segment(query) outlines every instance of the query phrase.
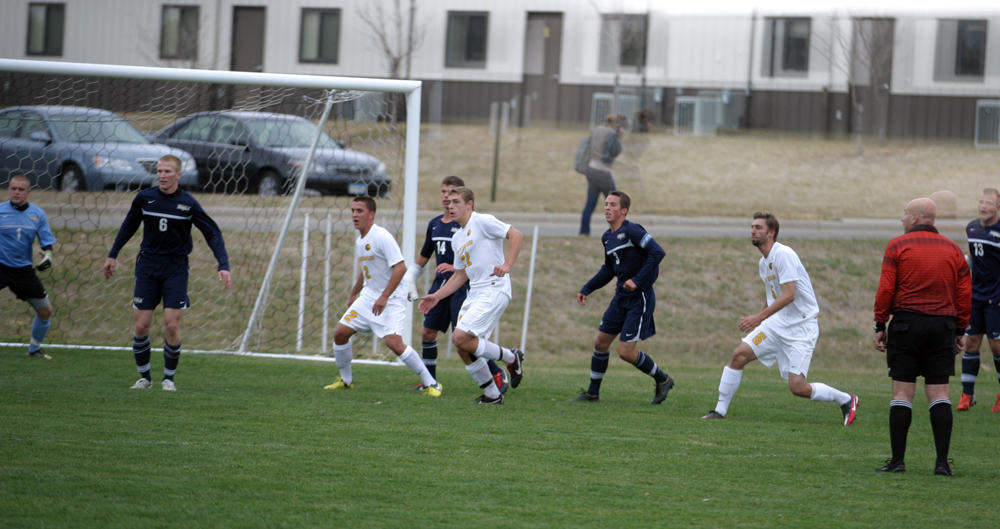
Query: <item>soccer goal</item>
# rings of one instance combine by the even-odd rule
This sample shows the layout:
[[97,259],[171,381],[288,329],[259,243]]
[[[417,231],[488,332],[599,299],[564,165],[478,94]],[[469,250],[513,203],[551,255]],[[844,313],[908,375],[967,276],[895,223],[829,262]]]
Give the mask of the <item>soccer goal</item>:
[[[417,187],[421,84],[410,81],[118,66],[0,59],[0,166],[0,187],[15,174],[26,174],[34,185],[29,200],[45,209],[57,239],[54,268],[40,274],[56,309],[47,344],[104,347],[127,345],[131,339],[133,271],[142,231],[136,234],[120,255],[118,274],[106,282],[100,269],[137,189],[155,185],[156,160],[168,151],[185,160],[181,186],[190,190],[223,230],[232,268],[233,288],[225,291],[216,281],[214,257],[195,228],[189,289],[192,306],[184,315],[183,338],[186,350],[320,354],[332,352],[332,330],[345,306],[356,275],[350,202],[355,195],[377,196],[377,223],[396,234],[408,259],[415,255]],[[0,317],[6,322],[0,342],[28,343],[32,318],[30,308],[5,290],[0,296]],[[357,334],[354,351],[376,361],[393,357],[386,347]],[[154,315],[153,340],[162,339],[162,308]]]

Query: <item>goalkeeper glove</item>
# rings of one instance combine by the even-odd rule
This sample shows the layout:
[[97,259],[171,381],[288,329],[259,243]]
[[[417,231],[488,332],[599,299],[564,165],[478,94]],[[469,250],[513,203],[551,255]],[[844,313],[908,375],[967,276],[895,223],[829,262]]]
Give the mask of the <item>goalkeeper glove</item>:
[[52,266],[52,251],[41,251],[40,249],[39,253],[43,256],[42,258],[35,267],[37,271],[44,271],[50,269]]
[[416,281],[424,272],[424,268],[414,263],[408,266],[408,268],[403,278],[404,283],[406,287],[409,301],[416,301],[419,297],[416,286]]

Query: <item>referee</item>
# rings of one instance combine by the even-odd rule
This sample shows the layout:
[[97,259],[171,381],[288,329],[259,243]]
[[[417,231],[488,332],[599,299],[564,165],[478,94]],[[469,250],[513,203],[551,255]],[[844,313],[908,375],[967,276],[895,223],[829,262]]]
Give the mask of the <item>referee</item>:
[[890,376],[893,380],[893,397],[890,404],[889,425],[892,457],[877,472],[905,472],[904,458],[908,431],[912,418],[912,405],[918,376],[924,377],[931,424],[936,447],[935,475],[953,476],[948,457],[953,418],[949,394],[949,377],[954,375],[955,355],[964,348],[965,332],[971,313],[971,276],[962,252],[957,244],[939,234],[934,226],[935,205],[929,198],[919,198],[908,203],[901,219],[906,234],[892,239],[886,248],[874,308],[876,349],[885,352]]

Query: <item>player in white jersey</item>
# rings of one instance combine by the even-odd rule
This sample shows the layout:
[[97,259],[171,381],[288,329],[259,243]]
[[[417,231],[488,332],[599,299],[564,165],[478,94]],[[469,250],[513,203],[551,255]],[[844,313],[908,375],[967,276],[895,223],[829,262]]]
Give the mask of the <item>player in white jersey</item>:
[[353,389],[352,359],[353,355],[350,339],[355,332],[372,332],[377,338],[384,338],[387,346],[415,373],[419,375],[424,386],[423,394],[436,397],[441,395],[442,387],[429,372],[416,351],[403,343],[401,334],[406,331],[406,312],[409,308],[406,289],[401,283],[406,267],[402,254],[395,239],[388,231],[374,223],[376,204],[370,197],[363,196],[353,199],[351,210],[355,228],[359,230],[359,236],[356,242],[356,253],[360,272],[349,299],[350,306],[341,319],[334,331],[334,355],[341,375],[324,389]]
[[759,274],[765,285],[766,304],[758,314],[741,318],[739,326],[740,331],[749,333],[735,350],[729,363],[724,369],[720,383],[718,404],[704,419],[720,419],[726,417],[729,405],[739,386],[744,367],[756,358],[769,368],[777,361],[781,376],[788,380],[789,388],[794,395],[818,402],[835,402],[840,405],[845,427],[853,423],[856,417],[858,397],[821,383],[807,383],[806,379],[813,351],[819,335],[818,318],[819,310],[809,276],[796,253],[790,248],[776,241],[780,224],[771,213],[755,212],[751,226],[751,242],[762,254],[759,264]]
[[[506,349],[488,340],[511,299],[511,286],[509,273],[519,253],[523,240],[521,232],[491,215],[475,213],[474,208],[474,192],[466,187],[457,187],[450,192],[449,211],[462,228],[451,238],[455,259],[455,273],[439,290],[424,297],[419,304],[419,310],[425,315],[441,300],[452,294],[468,280],[470,284],[470,290],[460,311],[458,327],[452,332],[452,340],[465,364],[467,371],[485,392],[475,402],[483,404],[504,404],[504,398],[498,389],[487,365],[487,359],[502,360],[508,365],[511,388],[517,388],[523,375],[522,365],[524,354],[518,349]],[[510,240],[508,255],[503,255],[503,239]]]

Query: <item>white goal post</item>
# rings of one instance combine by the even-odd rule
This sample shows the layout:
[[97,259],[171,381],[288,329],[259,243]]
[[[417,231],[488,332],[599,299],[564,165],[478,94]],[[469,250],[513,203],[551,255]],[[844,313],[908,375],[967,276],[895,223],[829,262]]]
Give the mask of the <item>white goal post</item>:
[[[65,62],[0,59],[0,73],[12,73],[49,76],[66,76],[70,78],[99,78],[230,86],[275,87],[286,89],[322,90],[330,93],[351,91],[393,93],[405,96],[405,139],[402,147],[403,157],[402,220],[396,224],[401,228],[401,248],[406,259],[411,262],[416,254],[418,176],[421,109],[421,81],[265,73],[221,71],[74,63]],[[274,265],[301,201],[307,178],[296,178],[294,191],[291,196],[281,234],[269,266],[269,275]],[[307,174],[332,101],[331,95],[309,154],[300,173]],[[231,351],[250,352],[250,323],[241,339],[235,341]],[[403,335],[407,345],[413,342],[413,310],[407,312],[407,328],[411,330]],[[255,314],[266,296],[267,280],[265,280],[254,308]],[[124,212],[119,207],[115,210],[115,222],[120,222]],[[396,131],[396,118],[394,114],[391,118],[392,131]],[[131,246],[138,246],[137,236],[132,238]],[[59,188],[53,183],[50,188],[56,192]],[[243,271],[234,269],[234,278]],[[377,218],[384,218],[381,208]],[[205,208],[212,216],[212,207]],[[57,191],[63,196],[67,192]]]

